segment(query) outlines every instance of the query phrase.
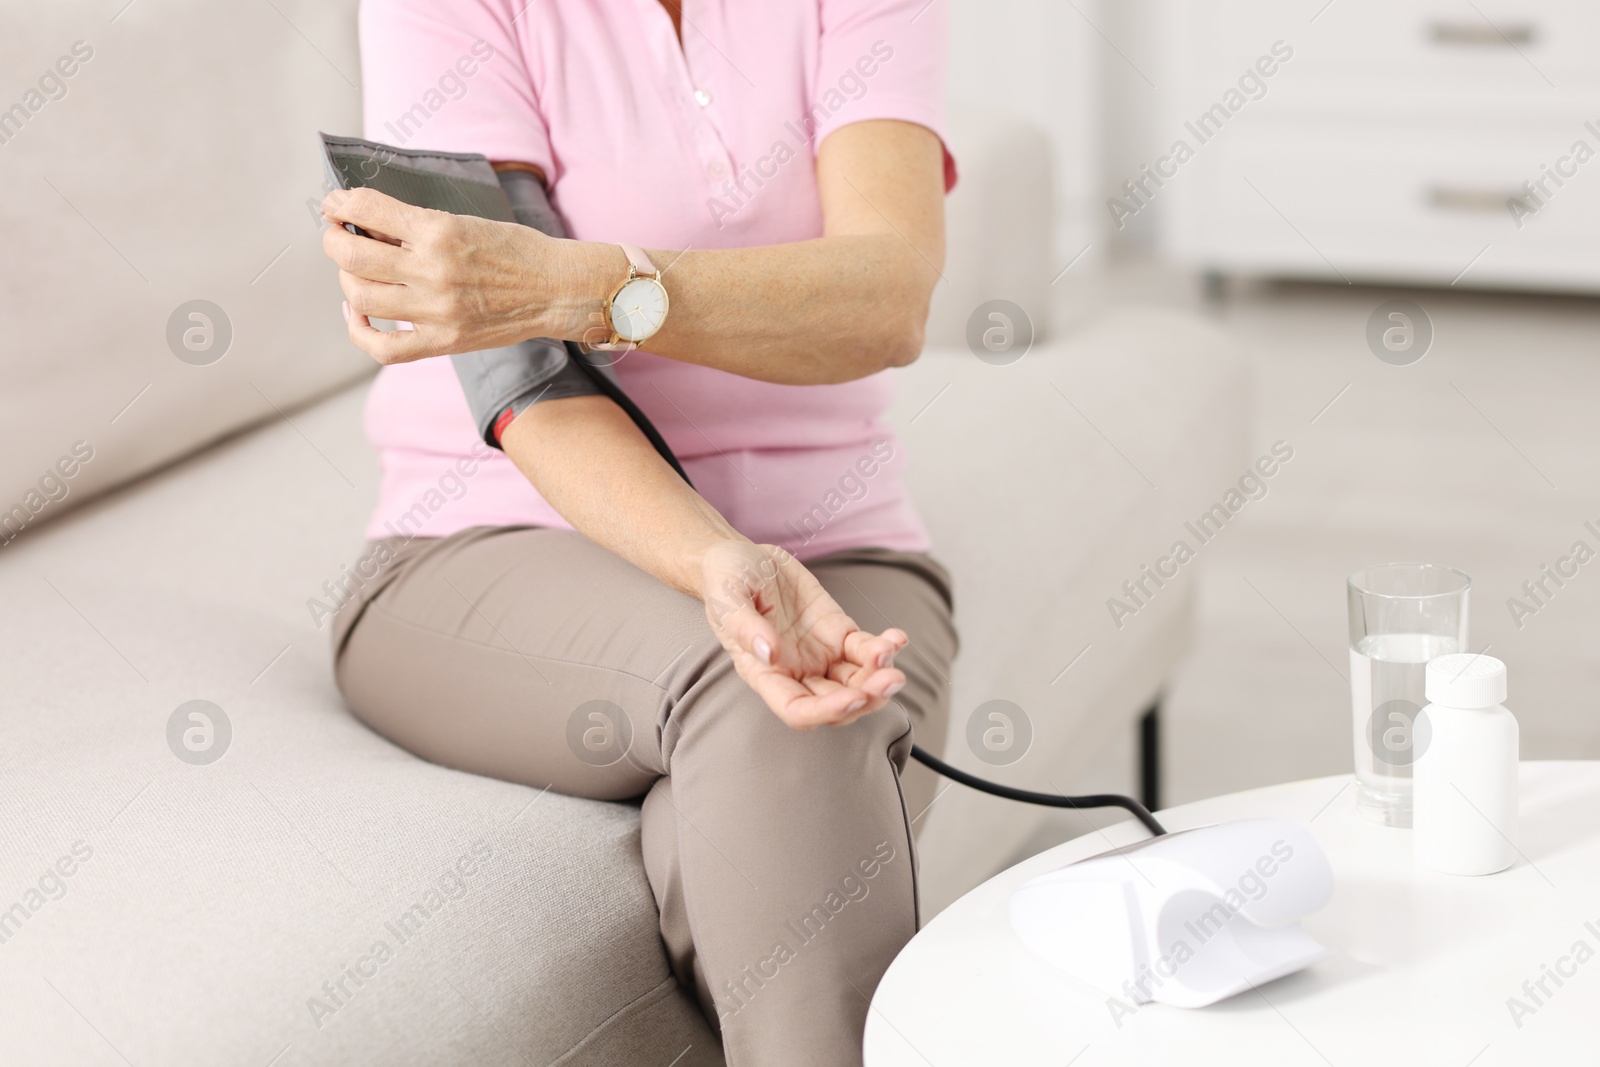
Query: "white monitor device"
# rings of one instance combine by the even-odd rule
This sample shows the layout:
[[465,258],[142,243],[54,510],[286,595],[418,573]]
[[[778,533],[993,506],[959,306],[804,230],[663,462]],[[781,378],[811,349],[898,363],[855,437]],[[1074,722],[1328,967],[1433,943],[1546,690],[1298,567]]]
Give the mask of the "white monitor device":
[[1140,1004],[1153,1001],[1179,1007],[1202,1007],[1313,964],[1332,953],[1300,928],[1300,919],[1325,905],[1332,892],[1332,872],[1325,854],[1306,829],[1279,819],[1249,819],[1169,834],[1072,864],[1026,882],[1010,899],[1011,926],[1032,951],[1061,970],[1109,994]]

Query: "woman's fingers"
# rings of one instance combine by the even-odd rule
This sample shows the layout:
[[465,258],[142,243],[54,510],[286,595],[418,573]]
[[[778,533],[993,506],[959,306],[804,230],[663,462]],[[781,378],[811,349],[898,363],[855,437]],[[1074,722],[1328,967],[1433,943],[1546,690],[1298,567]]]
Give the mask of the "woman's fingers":
[[783,717],[792,726],[803,729],[825,726],[839,725],[860,715],[876,710],[872,698],[846,687],[841,687],[833,692],[823,695],[813,695],[796,699],[785,710]]
[[885,666],[892,662],[894,655],[908,645],[908,639],[904,632],[895,627],[876,635],[860,630],[856,630],[846,635],[843,646],[844,657],[851,662],[867,666]]
[[867,694],[822,678],[803,680],[797,679],[777,669],[761,667],[748,658],[750,673],[741,672],[746,680],[772,711],[791,728],[805,730],[836,723],[869,707],[874,698]]
[[369,187],[350,190],[334,190],[328,193],[322,204],[323,217],[340,224],[350,223],[384,241],[407,243],[415,241],[425,219],[435,213],[407,204]]
[[725,647],[732,646],[748,653],[763,666],[770,666],[778,662],[781,652],[780,637],[775,627],[756,607],[745,589],[725,590],[726,601],[714,605],[714,624]]
[[339,273],[339,284],[352,310],[369,317],[399,320],[416,313],[415,300],[407,286],[396,284],[372,281],[342,270]]
[[767,666],[750,653],[735,650],[733,657],[738,672],[769,708],[787,725],[794,729],[807,730],[826,725],[837,725],[882,707],[886,701],[880,693],[864,691],[823,676],[797,677],[777,666]]
[[324,229],[322,241],[325,254],[345,272],[371,281],[397,283],[406,281],[406,266],[408,251],[402,247],[379,240],[350,233],[338,224]]
[[861,667],[852,671],[830,672],[831,681],[854,688],[875,698],[879,697],[888,698],[899,692],[906,682],[906,676],[901,670],[894,668],[871,668]]
[[741,676],[781,720],[794,729],[810,729],[823,725],[841,725],[882,708],[906,683],[905,674],[891,665],[895,654],[908,643],[905,633],[895,628],[876,635],[862,632],[802,566],[791,560],[772,571],[766,548],[746,545],[735,547],[722,546],[705,556],[703,593],[708,618]]
[[385,365],[408,362],[438,354],[438,346],[422,331],[401,328],[391,331],[382,331],[373,326],[366,314],[351,311],[347,303],[344,308],[347,316],[347,332],[351,341],[364,352],[379,363]]
[[449,353],[489,349],[547,332],[528,325],[543,306],[537,289],[558,241],[533,228],[412,206],[373,189],[332,191],[323,201],[322,213],[332,224],[322,234],[323,251],[346,274],[365,282],[396,287],[386,292],[346,288],[349,301],[358,314],[418,322],[418,337],[381,341],[358,326],[351,333],[369,355],[383,363],[403,362]]
[[[853,706],[847,706],[843,714],[834,719],[829,725],[834,726],[845,726],[861,718],[881,710],[888,705],[889,701],[885,696],[867,694],[865,701],[857,701]],[[851,691],[855,691],[854,687],[846,687]]]

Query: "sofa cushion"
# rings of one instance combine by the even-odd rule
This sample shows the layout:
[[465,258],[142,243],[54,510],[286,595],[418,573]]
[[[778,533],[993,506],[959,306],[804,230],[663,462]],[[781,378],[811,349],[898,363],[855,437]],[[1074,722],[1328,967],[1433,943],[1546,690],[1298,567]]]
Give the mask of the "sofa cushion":
[[[0,1063],[143,1063],[508,1064],[722,1063],[714,1034],[669,974],[639,853],[637,811],[630,806],[572,799],[427,765],[372,734],[345,712],[330,677],[327,636],[308,604],[354,555],[376,472],[359,429],[359,389],[229,444],[18,538],[0,551],[0,639],[8,662],[0,707],[0,941]],[[222,709],[232,737],[214,728],[206,750],[201,719],[168,724],[180,707],[198,699]]]
[[[324,192],[316,131],[357,132],[360,122],[359,66],[355,36],[356,0],[278,0],[253,6],[170,0],[155,4],[63,0],[9,8],[0,44],[0,68],[9,74],[0,104],[0,231],[6,236],[0,274],[7,338],[0,350],[0,423],[7,427],[0,477],[0,539],[246,426],[263,422],[372,371],[371,362],[346,341],[335,269],[321,254],[321,225],[313,209]],[[94,454],[68,478],[40,486],[49,469],[81,440]]]

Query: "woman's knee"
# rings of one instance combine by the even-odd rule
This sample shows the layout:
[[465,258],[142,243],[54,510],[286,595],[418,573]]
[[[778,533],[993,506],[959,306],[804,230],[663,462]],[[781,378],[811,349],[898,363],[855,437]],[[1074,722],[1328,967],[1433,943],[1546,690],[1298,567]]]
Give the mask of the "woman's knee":
[[799,763],[814,765],[842,760],[854,762],[885,756],[897,770],[903,767],[910,753],[912,721],[897,701],[844,727],[826,726],[797,731],[783,722],[739,674],[725,651],[718,645],[685,656],[681,673],[668,684],[668,701],[662,729],[663,759],[669,769],[675,756],[681,757],[683,744],[728,753],[733,757],[771,762],[780,772]]

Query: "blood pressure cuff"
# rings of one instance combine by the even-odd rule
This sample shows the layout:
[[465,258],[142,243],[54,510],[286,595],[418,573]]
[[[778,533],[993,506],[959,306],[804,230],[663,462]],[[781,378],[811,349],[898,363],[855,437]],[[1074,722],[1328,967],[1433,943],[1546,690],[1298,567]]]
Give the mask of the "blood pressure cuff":
[[[566,230],[535,174],[520,169],[496,173],[484,155],[414,151],[363,140],[321,134],[328,188],[369,187],[416,206],[526,225],[553,237],[566,237]],[[490,447],[500,448],[495,426],[509,409],[513,418],[537,402],[586,395],[611,395],[638,421],[643,417],[619,390],[612,367],[593,361],[574,343],[532,338],[511,346],[449,356],[480,435]],[[652,425],[645,433],[659,449],[663,446]]]

